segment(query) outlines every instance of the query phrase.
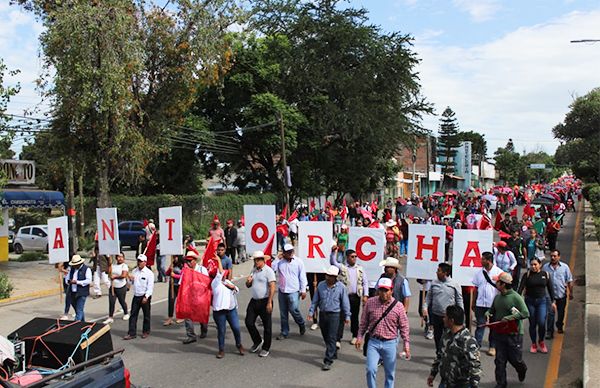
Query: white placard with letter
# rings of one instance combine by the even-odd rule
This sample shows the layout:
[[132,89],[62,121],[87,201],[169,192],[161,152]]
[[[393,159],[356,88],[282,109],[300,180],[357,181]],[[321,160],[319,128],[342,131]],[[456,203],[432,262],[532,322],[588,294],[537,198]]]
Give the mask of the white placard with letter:
[[436,278],[436,272],[439,264],[444,262],[445,246],[445,226],[439,225],[410,224],[409,229],[408,252],[407,256],[406,273],[408,278],[426,279],[431,280]]
[[159,208],[160,254],[163,255],[182,255],[183,251],[182,210],[181,206]]
[[452,269],[452,278],[461,285],[468,286],[472,286],[471,280],[477,272],[481,270],[481,254],[486,251],[493,252],[493,230],[470,230],[458,229],[454,231],[453,246]]
[[264,252],[270,239],[276,232],[276,214],[274,205],[244,205],[244,212],[246,236],[246,250],[249,255],[258,250],[262,251],[268,255],[273,255],[277,253],[277,247],[276,236],[273,245],[273,252]]
[[325,273],[330,265],[330,257],[332,245],[332,223],[328,221],[304,221],[299,223],[298,227],[299,231],[298,236],[298,256],[304,263],[305,269],[307,273]]
[[52,218],[48,219],[48,245],[49,263],[54,264],[69,261],[69,244],[68,223],[68,219],[67,215],[62,217]]
[[96,208],[97,218],[97,226],[98,236],[99,254],[104,255],[116,255],[120,253],[120,245],[118,223],[117,212],[117,208]]
[[350,227],[349,232],[348,248],[357,252],[357,264],[362,266],[365,271],[370,287],[374,287],[376,283],[383,271],[383,267],[379,266],[380,261],[385,259],[385,230],[378,228]]

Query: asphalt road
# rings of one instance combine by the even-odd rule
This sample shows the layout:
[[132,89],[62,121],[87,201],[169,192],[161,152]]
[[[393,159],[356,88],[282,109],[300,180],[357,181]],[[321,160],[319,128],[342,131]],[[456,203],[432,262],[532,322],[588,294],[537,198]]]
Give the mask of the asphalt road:
[[[148,338],[125,341],[121,339],[127,332],[127,322],[116,318],[111,330],[115,348],[125,347],[124,360],[131,373],[132,382],[137,386],[150,387],[196,386],[265,387],[314,387],[333,386],[362,387],[366,385],[365,378],[364,357],[349,344],[350,334],[348,327],[337,360],[330,371],[323,372],[320,368],[324,352],[324,346],[319,331],[307,331],[303,337],[299,335],[298,328],[291,319],[291,335],[286,341],[273,341],[269,357],[261,358],[249,353],[244,356],[237,355],[231,331],[226,332],[226,357],[220,360],[215,357],[217,349],[215,324],[211,321],[207,338],[190,345],[182,345],[181,340],[185,335],[184,325],[162,326],[167,310],[167,284],[156,284],[152,308],[152,335]],[[413,296],[409,310],[412,359],[408,361],[398,359],[396,374],[396,387],[424,387],[434,355],[434,342],[424,338],[417,310],[417,298]],[[0,334],[7,335],[34,316],[56,317],[63,310],[57,296],[0,307]],[[508,365],[508,376],[509,386],[526,387],[540,387],[544,385],[546,370],[550,354],[528,354],[530,344],[526,324],[526,333],[523,344],[525,361],[528,366],[527,379],[522,383],[518,382],[516,372]],[[559,236],[558,247],[563,250],[563,257],[568,262],[570,257],[564,252],[570,252],[576,215],[570,212],[566,217],[564,226]],[[243,322],[245,310],[250,296],[241,279],[236,282],[241,288],[238,300],[243,345],[247,348],[251,346],[251,341]],[[108,298],[104,296],[96,300],[87,299],[86,316],[88,320],[103,320],[107,313]],[[481,387],[494,387],[494,359],[482,352],[481,357],[483,372]],[[279,310],[275,302],[273,317],[273,337],[279,333]],[[250,262],[234,267],[234,273],[242,277],[250,272]],[[300,304],[302,312],[305,317],[309,305],[308,298]],[[417,295],[418,284],[411,280],[411,290]],[[383,367],[378,376],[379,385],[383,387]],[[577,262],[582,264],[583,250],[579,249]],[[546,341],[551,349],[553,341]],[[141,315],[138,324],[141,333]]]

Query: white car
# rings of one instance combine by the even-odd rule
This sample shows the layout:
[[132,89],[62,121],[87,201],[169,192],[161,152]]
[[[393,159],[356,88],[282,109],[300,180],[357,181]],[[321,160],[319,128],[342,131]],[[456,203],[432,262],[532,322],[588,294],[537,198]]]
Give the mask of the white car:
[[48,234],[47,225],[32,225],[30,226],[26,226],[19,228],[13,242],[13,246],[15,254],[20,254],[24,251],[48,251]]

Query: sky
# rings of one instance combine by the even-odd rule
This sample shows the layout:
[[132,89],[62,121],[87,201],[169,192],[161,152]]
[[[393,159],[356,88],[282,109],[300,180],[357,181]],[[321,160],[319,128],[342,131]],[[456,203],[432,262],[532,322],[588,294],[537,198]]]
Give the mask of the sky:
[[[512,138],[518,152],[542,150],[552,154],[560,143],[552,137],[551,129],[563,120],[573,100],[600,85],[600,44],[574,44],[569,41],[580,39],[600,39],[600,1],[556,0],[349,0],[352,6],[366,8],[369,12],[369,21],[386,32],[398,31],[415,37],[413,49],[421,61],[417,69],[423,94],[435,109],[435,115],[424,117],[423,126],[437,134],[440,113],[449,105],[455,113],[461,130],[483,133],[488,143],[488,156]],[[0,55],[9,69],[20,69],[19,75],[6,79],[7,84],[21,83],[21,92],[10,101],[8,113],[22,114],[24,110],[38,109],[38,116],[48,109],[35,90],[35,82],[42,70],[38,40],[42,28],[32,15],[8,4],[8,0],[0,0]],[[25,139],[19,138],[14,146],[19,149]]]

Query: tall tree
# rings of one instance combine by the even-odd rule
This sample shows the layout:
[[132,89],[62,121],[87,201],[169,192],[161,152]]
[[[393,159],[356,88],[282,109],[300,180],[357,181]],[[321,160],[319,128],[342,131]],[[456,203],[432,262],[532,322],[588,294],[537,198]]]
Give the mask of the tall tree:
[[499,173],[500,180],[507,184],[514,184],[519,182],[519,178],[523,169],[524,164],[519,154],[506,148],[499,147],[494,153],[494,157],[496,164],[496,169]]
[[454,174],[455,170],[455,163],[454,159],[457,153],[457,149],[460,145],[459,130],[459,126],[453,110],[448,106],[444,111],[440,120],[438,146],[439,163],[442,167],[442,174]]
[[464,132],[458,132],[457,136],[459,144],[465,141],[470,141],[472,149],[472,164],[475,165],[485,160],[487,151],[487,143],[483,134],[477,132],[471,131],[466,131]]
[[0,58],[0,158],[7,159],[14,157],[14,152],[10,149],[14,136],[14,132],[10,131],[7,125],[9,118],[5,114],[10,99],[20,91],[20,87],[19,83],[14,86],[5,86],[5,74],[7,73],[12,76],[18,74],[19,70],[14,70],[8,71],[8,70],[2,58]]
[[566,142],[557,149],[556,158],[558,163],[570,165],[576,175],[586,180],[600,182],[600,88],[595,88],[585,95],[576,99],[570,106],[570,110],[566,115],[564,121],[553,128],[553,133],[556,138]]
[[52,97],[54,122],[51,130],[65,140],[57,151],[87,166],[87,170],[93,172],[99,206],[109,206],[110,193],[114,186],[134,187],[144,180],[148,166],[154,159],[168,152],[170,142],[160,141],[171,133],[171,125],[182,122],[185,113],[193,101],[194,92],[200,84],[218,79],[228,65],[229,51],[225,36],[227,27],[238,19],[239,13],[234,0],[199,1],[195,0],[172,1],[168,10],[153,6],[148,7],[143,0],[63,1],[34,0],[22,2],[40,16],[46,29],[40,37],[46,68],[50,70],[46,78],[47,94]]

